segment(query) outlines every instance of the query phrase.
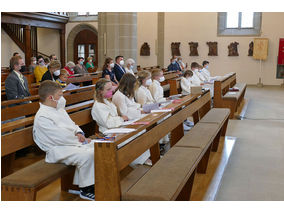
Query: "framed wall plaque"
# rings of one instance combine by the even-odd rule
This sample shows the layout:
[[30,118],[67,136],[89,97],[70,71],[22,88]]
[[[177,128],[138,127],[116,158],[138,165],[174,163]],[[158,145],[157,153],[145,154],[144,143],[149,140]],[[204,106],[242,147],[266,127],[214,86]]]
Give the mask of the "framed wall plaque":
[[254,38],[253,56],[254,59],[261,60],[266,60],[268,55],[268,39],[266,38]]

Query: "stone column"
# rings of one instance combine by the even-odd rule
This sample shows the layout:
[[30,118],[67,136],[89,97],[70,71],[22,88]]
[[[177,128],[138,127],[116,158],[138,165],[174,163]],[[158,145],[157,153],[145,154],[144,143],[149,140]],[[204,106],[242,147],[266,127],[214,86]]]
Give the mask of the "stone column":
[[157,29],[158,31],[157,35],[158,39],[158,47],[157,64],[161,67],[159,68],[163,68],[165,67],[164,62],[164,44],[165,24],[165,13],[163,12],[158,12],[158,25]]
[[125,59],[132,58],[136,61],[137,57],[137,13],[133,13],[123,12],[120,13],[116,12],[103,12],[98,14],[98,29],[99,33],[98,42],[98,57],[99,67],[103,66],[105,58],[110,57],[114,59],[118,55],[123,55]]

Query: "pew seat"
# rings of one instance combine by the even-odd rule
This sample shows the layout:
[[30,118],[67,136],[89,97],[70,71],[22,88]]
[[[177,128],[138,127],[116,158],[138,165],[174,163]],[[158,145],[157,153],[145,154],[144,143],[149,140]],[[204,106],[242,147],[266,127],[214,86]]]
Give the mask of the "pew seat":
[[217,123],[222,125],[224,122],[224,118],[228,117],[230,114],[230,109],[224,108],[213,108],[198,122],[205,123]]
[[158,161],[143,177],[126,192],[127,193],[122,194],[122,200],[128,200],[141,201],[143,200],[156,201],[185,200],[189,200],[192,186],[194,178],[196,166],[197,166],[201,158],[202,149],[198,148],[173,147],[165,154],[163,158]]
[[238,87],[239,89],[239,91],[234,91],[230,92],[230,91],[226,93],[223,97],[226,98],[233,98],[240,99],[240,98],[246,87],[246,84],[244,83],[238,83],[233,87]]
[[[32,200],[36,200],[36,193],[41,189],[51,183],[57,179],[66,175],[68,176],[70,175],[69,181],[63,178],[60,182],[66,185],[72,183],[73,179],[74,172],[75,167],[71,166],[67,166],[64,164],[56,164],[46,163],[44,159],[43,159],[12,174],[1,179],[1,192],[2,200],[19,200],[23,201]],[[69,187],[65,187],[61,185],[62,190],[68,191]]]

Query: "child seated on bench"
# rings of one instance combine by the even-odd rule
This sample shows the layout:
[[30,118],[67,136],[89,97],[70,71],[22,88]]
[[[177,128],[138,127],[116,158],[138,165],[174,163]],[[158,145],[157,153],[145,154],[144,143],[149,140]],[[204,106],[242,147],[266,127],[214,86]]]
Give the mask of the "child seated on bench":
[[75,185],[79,185],[81,198],[90,200],[94,200],[94,144],[90,142],[90,139],[86,139],[82,130],[71,119],[65,109],[66,100],[64,99],[62,90],[60,85],[55,82],[47,80],[42,82],[39,88],[40,107],[34,119],[33,134],[34,141],[42,150],[46,152],[46,156],[45,161],[48,163],[63,163],[67,165],[71,165],[76,166],[73,183]]
[[61,68],[59,78],[55,81],[63,88],[67,86],[66,82],[68,78],[69,75],[67,71],[68,70],[62,69]]
[[117,109],[115,105],[111,100],[113,91],[112,88],[112,84],[110,80],[102,78],[97,83],[96,82],[94,100],[95,98],[94,106],[93,104],[91,115],[92,113],[92,118],[96,121],[99,127],[99,131],[102,133],[107,130],[113,128],[115,128],[121,126],[123,122],[128,120],[128,116],[119,116],[117,112]]
[[148,71],[144,70],[139,72],[138,71],[137,86],[136,84],[135,98],[138,103],[142,106],[146,104],[153,104],[154,102],[154,100],[149,89],[148,89],[151,84],[152,84],[151,73]]
[[193,74],[193,72],[189,70],[186,70],[181,79],[181,82],[180,82],[182,90],[182,95],[189,95],[191,92],[191,83],[190,79],[192,78]]

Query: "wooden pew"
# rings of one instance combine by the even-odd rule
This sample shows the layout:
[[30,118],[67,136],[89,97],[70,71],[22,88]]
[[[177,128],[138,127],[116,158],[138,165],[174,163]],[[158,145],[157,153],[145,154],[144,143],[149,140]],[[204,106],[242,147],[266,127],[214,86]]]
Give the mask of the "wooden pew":
[[[35,200],[37,191],[41,189],[54,181],[59,178],[61,178],[61,191],[68,191],[69,189],[76,188],[72,184],[75,168],[72,166],[67,166],[63,164],[53,164],[45,163],[44,159],[37,162],[14,173],[5,177],[1,181],[1,192],[2,200]],[[3,157],[8,156],[16,151],[29,146],[34,145],[32,130],[33,127],[31,126],[6,135],[2,137],[1,150],[2,148],[1,155]],[[95,131],[95,123],[91,116],[91,106],[89,108],[79,111],[70,114],[71,119],[80,126],[92,124],[93,128],[92,129],[94,135]],[[2,164],[2,170],[4,166],[8,166]]]
[[[32,96],[19,100],[13,100],[2,102],[1,105],[3,107],[1,111],[1,121],[3,121],[14,118],[22,116],[26,116],[35,115],[39,107],[39,97],[37,94],[36,96]],[[87,86],[72,90],[64,91],[64,97],[66,100],[66,105],[68,105],[78,103],[83,101],[92,100],[94,95],[94,91],[95,85],[89,85],[91,86]],[[18,104],[20,103],[22,105],[18,105],[9,107],[9,105],[14,104]]]
[[[189,201],[193,184],[194,182],[195,173],[205,173],[208,165],[209,157],[211,151],[217,151],[220,136],[222,131],[226,132],[226,123],[230,114],[229,109],[219,109],[219,111],[214,110],[214,112],[210,110],[206,115],[210,115],[202,119],[172,148],[166,153],[160,161],[155,165],[123,195],[123,200],[163,200],[167,201],[174,200],[178,200]],[[221,122],[217,123],[218,118]]]
[[[236,83],[236,73],[232,73],[225,76],[224,75],[223,79],[214,81],[214,107],[217,108],[230,108],[231,112],[230,117],[231,119],[234,118],[234,114],[237,110],[237,108],[240,104],[244,97],[246,89],[246,84],[244,83]],[[231,88],[235,86],[238,87],[240,91],[233,91],[232,93],[228,90]]]
[[174,95],[182,93],[181,92],[181,87],[180,85],[181,77],[176,77],[178,78],[169,79],[168,81],[170,85],[170,95]]
[[[136,128],[136,131],[126,135],[117,136],[114,142],[106,143],[95,143],[95,181],[96,185],[95,190],[96,200],[119,200],[123,199],[124,194],[122,193],[130,190],[122,187],[120,180],[119,172],[148,149],[150,149],[152,162],[155,167],[155,162],[159,162],[160,155],[159,150],[159,140],[171,131],[171,146],[173,146],[184,136],[183,127],[183,121],[189,116],[193,115],[196,124],[199,119],[199,110],[203,108],[204,111],[209,111],[211,99],[208,91],[201,95],[201,96],[197,95],[189,95],[182,98],[182,102],[178,104],[172,104],[166,107],[169,108],[173,108],[173,111],[167,112],[152,113],[140,120],[148,122],[150,123],[146,125],[130,126],[128,127]],[[147,130],[145,133],[139,136],[127,144],[121,147],[118,147],[121,143],[145,129]],[[169,115],[171,113],[170,117],[157,124],[157,122]],[[135,181],[139,181],[136,178]],[[135,184],[134,182],[131,186]]]

